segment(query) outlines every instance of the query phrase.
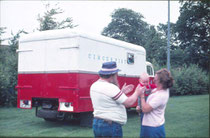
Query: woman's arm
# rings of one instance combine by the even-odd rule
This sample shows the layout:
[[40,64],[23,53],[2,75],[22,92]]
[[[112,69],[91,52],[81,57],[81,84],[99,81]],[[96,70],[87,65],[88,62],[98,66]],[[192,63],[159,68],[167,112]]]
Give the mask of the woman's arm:
[[142,112],[147,113],[153,110],[153,109],[150,105],[145,102],[145,99],[144,94],[141,94],[140,96],[141,100]]

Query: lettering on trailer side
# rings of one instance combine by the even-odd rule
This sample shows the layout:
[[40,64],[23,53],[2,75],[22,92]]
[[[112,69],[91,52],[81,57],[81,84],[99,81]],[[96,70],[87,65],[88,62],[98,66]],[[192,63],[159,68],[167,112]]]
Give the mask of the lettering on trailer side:
[[88,59],[91,60],[96,60],[101,61],[101,60],[105,62],[112,61],[114,61],[118,63],[119,64],[127,64],[127,60],[125,59],[120,58],[112,57],[101,55],[97,55],[92,53],[88,53]]

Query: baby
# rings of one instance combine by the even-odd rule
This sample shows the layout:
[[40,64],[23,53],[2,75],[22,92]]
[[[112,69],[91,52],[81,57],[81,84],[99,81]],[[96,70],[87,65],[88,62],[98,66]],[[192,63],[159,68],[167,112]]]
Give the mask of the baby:
[[[139,85],[142,87],[146,87],[146,89],[144,93],[145,97],[145,100],[147,100],[147,98],[151,92],[152,90],[152,89],[156,88],[156,85],[152,84],[150,84],[149,77],[150,76],[146,73],[142,73],[140,76],[139,81]],[[136,108],[137,113],[138,112],[141,112],[141,104],[140,97],[138,97],[138,104]]]

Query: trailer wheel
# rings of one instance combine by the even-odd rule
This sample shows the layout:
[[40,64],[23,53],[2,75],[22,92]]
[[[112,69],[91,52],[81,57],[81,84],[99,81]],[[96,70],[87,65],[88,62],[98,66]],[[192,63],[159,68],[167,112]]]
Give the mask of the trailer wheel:
[[93,116],[93,112],[83,112],[85,113],[80,113],[80,126],[87,127],[92,127]]

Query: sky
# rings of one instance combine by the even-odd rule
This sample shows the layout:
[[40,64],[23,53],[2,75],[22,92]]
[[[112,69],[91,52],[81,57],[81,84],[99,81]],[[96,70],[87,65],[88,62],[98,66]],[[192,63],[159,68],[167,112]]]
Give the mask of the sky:
[[[62,1],[46,1],[44,0],[40,1],[0,1],[0,27],[7,27],[6,32],[1,38],[6,38],[11,37],[11,31],[15,34],[20,30],[24,29],[25,31],[30,32],[36,31],[39,26],[39,22],[37,20],[39,13],[42,17],[45,11],[45,7],[44,4],[49,3],[54,8],[57,3],[57,7],[60,7],[64,12],[55,17],[59,21],[70,16],[73,20],[73,24],[78,25],[77,29],[79,29],[84,32],[89,32],[97,34],[101,34],[103,28],[107,26],[111,21],[111,15],[115,9],[122,8],[126,8],[142,14],[144,17],[144,21],[151,25],[157,26],[160,22],[166,24],[168,20],[168,1],[86,1],[68,1],[70,0]],[[170,1],[170,22],[176,22],[180,14],[179,12],[180,4],[178,1]]]

